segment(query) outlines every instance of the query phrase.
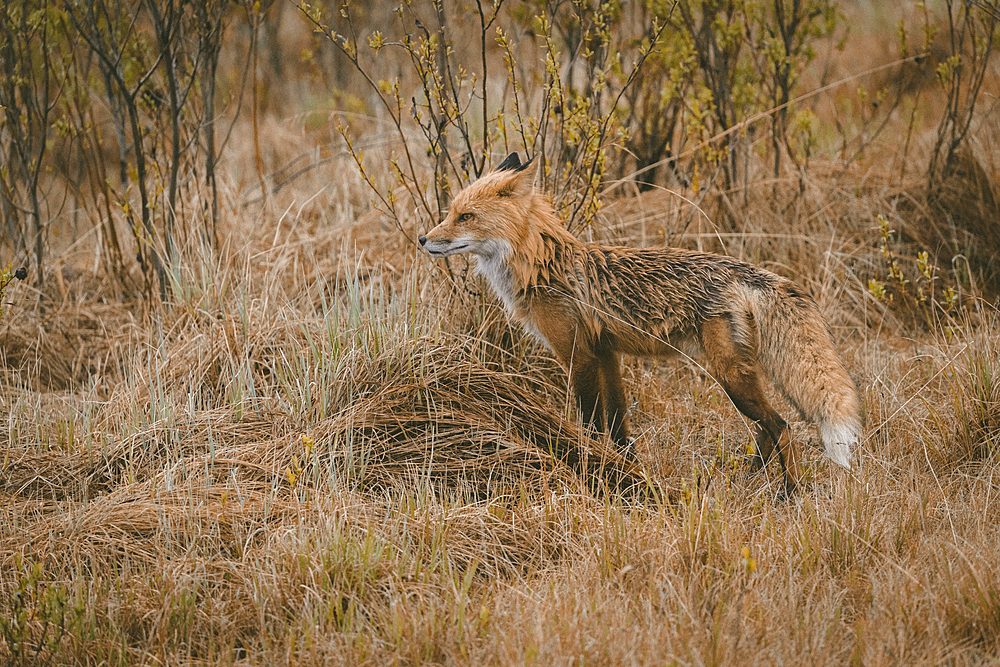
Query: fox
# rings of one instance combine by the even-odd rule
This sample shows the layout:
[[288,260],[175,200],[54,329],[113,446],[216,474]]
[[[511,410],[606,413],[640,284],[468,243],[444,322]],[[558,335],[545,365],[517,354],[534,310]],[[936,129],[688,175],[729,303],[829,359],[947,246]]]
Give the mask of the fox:
[[849,471],[863,425],[859,391],[838,353],[829,328],[813,298],[791,280],[729,256],[671,247],[623,247],[581,242],[560,222],[548,198],[534,187],[537,169],[513,152],[497,167],[456,194],[443,220],[417,241],[433,259],[468,253],[476,258],[476,269],[502,303],[509,318],[549,349],[567,372],[585,425],[609,435],[621,453],[635,460],[629,435],[628,404],[621,374],[621,356],[665,357],[700,349],[704,369],[722,387],[736,408],[751,422],[751,470],[766,466],[776,449],[786,492],[792,493],[799,483],[799,456],[787,422],[770,404],[763,390],[762,375],[809,421],[818,426],[826,457]]

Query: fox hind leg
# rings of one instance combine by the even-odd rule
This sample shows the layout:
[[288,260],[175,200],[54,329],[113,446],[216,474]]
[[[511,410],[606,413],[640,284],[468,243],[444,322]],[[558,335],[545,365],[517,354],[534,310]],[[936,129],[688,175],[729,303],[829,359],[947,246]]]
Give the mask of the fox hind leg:
[[769,404],[760,386],[759,377],[754,373],[739,373],[728,377],[725,369],[715,369],[714,373],[739,411],[754,422],[754,439],[756,452],[752,460],[752,466],[765,466],[776,448],[783,471],[786,490],[793,491],[798,482],[798,472],[797,455],[790,431],[785,421]]
[[751,454],[751,466],[753,470],[758,470],[764,467],[770,459],[773,453],[775,445],[775,441],[768,431],[758,422],[753,422],[751,426],[752,430],[752,437],[753,441]]
[[769,403],[762,389],[751,349],[735,340],[728,319],[720,317],[705,321],[701,333],[701,341],[708,363],[708,369],[724,389],[739,411],[755,423],[754,433],[759,465],[765,465],[776,447],[783,472],[786,491],[792,492],[798,483],[798,469],[797,456],[787,424]]

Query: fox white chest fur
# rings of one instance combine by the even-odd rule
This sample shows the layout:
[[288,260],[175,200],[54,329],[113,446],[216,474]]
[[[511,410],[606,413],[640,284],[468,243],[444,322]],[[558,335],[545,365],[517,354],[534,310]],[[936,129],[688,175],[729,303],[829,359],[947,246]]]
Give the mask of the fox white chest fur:
[[513,320],[520,323],[527,332],[532,335],[545,345],[548,349],[552,350],[552,346],[536,325],[533,319],[524,310],[523,305],[519,301],[518,289],[515,283],[513,273],[508,263],[512,250],[510,244],[504,241],[497,241],[493,252],[488,252],[484,254],[476,253],[476,272],[485,278],[496,295],[503,304],[508,316]]

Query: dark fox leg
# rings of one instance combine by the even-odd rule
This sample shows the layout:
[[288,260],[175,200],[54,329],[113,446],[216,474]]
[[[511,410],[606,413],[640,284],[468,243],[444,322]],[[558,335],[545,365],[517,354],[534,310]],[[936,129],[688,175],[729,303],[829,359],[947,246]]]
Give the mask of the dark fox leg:
[[573,386],[584,423],[600,431],[604,431],[605,423],[601,392],[601,382],[600,361],[597,357],[587,354],[582,354],[578,352],[575,356],[570,370]]
[[773,453],[775,442],[769,432],[759,422],[753,422],[751,426],[753,433],[753,450],[751,462],[753,470],[758,470],[766,465]]
[[702,343],[709,364],[709,370],[720,383],[740,412],[756,423],[755,438],[762,463],[766,463],[776,445],[783,472],[786,491],[792,492],[798,483],[798,472],[797,457],[787,424],[768,402],[762,390],[753,360],[748,350],[734,341],[729,322],[723,318],[716,318],[703,324],[701,335]]
[[601,399],[601,377],[600,360],[591,346],[582,342],[580,332],[576,330],[554,330],[545,332],[546,337],[560,362],[569,374],[578,406],[584,423],[600,431],[604,431],[604,411]]
[[627,413],[627,402],[621,376],[619,358],[614,352],[607,352],[599,356],[600,366],[602,399],[605,407],[607,418],[607,430],[617,445],[620,452],[624,455],[634,459],[634,455],[628,448],[629,443]]

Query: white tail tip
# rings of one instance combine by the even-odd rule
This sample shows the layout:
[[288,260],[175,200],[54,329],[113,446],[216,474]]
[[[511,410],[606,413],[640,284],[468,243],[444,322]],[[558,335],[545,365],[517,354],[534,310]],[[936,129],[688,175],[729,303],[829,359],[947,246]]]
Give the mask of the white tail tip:
[[826,456],[839,465],[849,470],[852,462],[852,450],[856,446],[858,438],[858,429],[851,424],[834,424],[826,423],[821,425],[820,430]]

